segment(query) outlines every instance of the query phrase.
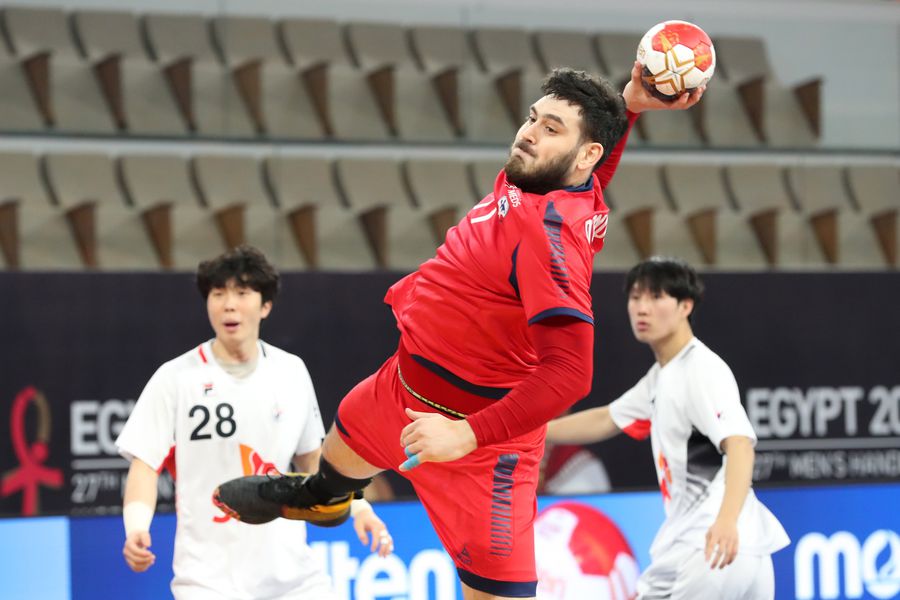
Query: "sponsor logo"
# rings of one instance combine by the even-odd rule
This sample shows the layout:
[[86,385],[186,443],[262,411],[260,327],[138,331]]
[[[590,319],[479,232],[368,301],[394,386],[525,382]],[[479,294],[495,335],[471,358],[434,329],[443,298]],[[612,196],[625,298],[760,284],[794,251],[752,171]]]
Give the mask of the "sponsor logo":
[[587,240],[589,244],[593,243],[595,239],[603,239],[606,234],[608,223],[608,215],[604,214],[598,214],[585,221],[585,231]]
[[[829,537],[817,532],[806,534],[797,543],[794,559],[795,567],[795,596],[799,600],[850,598],[861,598],[866,593],[875,598],[882,599],[895,598],[900,591],[900,535],[893,530],[881,529],[873,532],[861,543],[855,535],[847,531],[837,531]],[[839,585],[843,581],[843,591]]]
[[507,196],[502,196],[498,202],[498,213],[501,218],[505,217],[508,213],[510,204]]
[[391,598],[395,600],[456,600],[457,582],[456,568],[448,555],[443,550],[429,549],[419,551],[406,562],[394,553],[384,558],[372,553],[362,559],[351,556],[349,543],[343,541],[327,542],[320,541],[309,544],[316,558],[331,576],[336,597],[340,599],[361,598]]
[[73,456],[82,457],[119,456],[115,442],[136,403],[132,400],[125,401],[114,399],[104,401],[92,400],[77,400],[72,402],[70,411],[71,421],[71,451]]
[[[70,496],[73,514],[106,514],[120,507],[130,462],[119,455],[116,441],[136,403],[132,400],[107,399],[103,400],[74,400],[69,406],[70,417],[71,491]],[[171,508],[174,501],[174,473],[167,468],[159,475],[157,487],[158,510]]]
[[461,551],[456,554],[457,559],[461,562],[466,565],[471,565],[472,561],[471,556],[466,546],[464,545]]
[[211,383],[205,383],[203,386],[203,395],[204,397],[208,397],[214,394],[214,387],[213,383],[209,382]]
[[572,600],[586,598],[601,600],[625,600],[635,597],[640,568],[629,543],[616,524],[597,509],[577,502],[562,502],[550,506],[539,514],[535,522],[535,540],[538,581],[537,599]]
[[[13,402],[10,421],[10,437],[14,453],[19,463],[19,467],[5,474],[0,482],[0,499],[21,492],[22,496],[21,515],[29,516],[38,514],[40,509],[39,491],[41,487],[60,488],[63,482],[63,474],[61,470],[43,465],[49,455],[49,443],[51,432],[51,412],[45,395],[30,385],[19,392]],[[31,404],[37,409],[37,424],[34,440],[29,443],[26,431],[26,411]]]
[[521,205],[521,199],[520,190],[516,187],[510,184],[507,184],[507,191],[510,203],[515,209]]

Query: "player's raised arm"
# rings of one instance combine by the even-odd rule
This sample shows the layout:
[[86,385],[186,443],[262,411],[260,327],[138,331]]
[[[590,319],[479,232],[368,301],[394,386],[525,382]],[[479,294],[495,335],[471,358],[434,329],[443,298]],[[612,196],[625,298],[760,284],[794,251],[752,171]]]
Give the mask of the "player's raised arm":
[[126,483],[123,504],[123,518],[126,535],[126,539],[123,549],[123,554],[126,562],[133,571],[143,572],[155,563],[155,556],[149,549],[151,542],[149,530],[156,506],[158,473],[146,463],[135,457],[131,463]]
[[546,443],[561,444],[571,444],[575,445],[596,443],[613,437],[621,432],[612,419],[608,406],[602,406],[582,411],[555,419],[549,422],[546,438]]
[[644,86],[641,79],[642,65],[635,60],[631,74],[631,78],[626,85],[622,94],[626,104],[629,127],[616,146],[612,149],[606,149],[609,155],[605,162],[598,168],[597,174],[601,187],[605,189],[612,179],[626,145],[631,128],[636,121],[640,113],[651,110],[682,110],[690,108],[699,102],[706,87],[704,86],[683,94],[673,101],[665,102],[653,96]]
[[702,86],[682,94],[672,101],[663,101],[653,96],[642,83],[641,77],[642,65],[636,60],[631,71],[631,78],[624,88],[623,95],[628,111],[638,114],[642,112],[653,110],[682,110],[690,108],[699,102],[706,88]]

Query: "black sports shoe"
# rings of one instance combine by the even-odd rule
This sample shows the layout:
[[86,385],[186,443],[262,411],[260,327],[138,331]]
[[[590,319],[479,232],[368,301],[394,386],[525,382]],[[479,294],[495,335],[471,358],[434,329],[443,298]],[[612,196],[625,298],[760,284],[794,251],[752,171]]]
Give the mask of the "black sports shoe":
[[350,515],[350,503],[358,495],[354,492],[343,498],[336,499],[324,504],[312,495],[306,484],[311,475],[303,473],[256,475],[237,478],[220,485],[213,493],[213,503],[226,514],[240,521],[252,524],[266,523],[279,517],[296,520],[303,520],[315,525],[325,527],[333,527],[344,523]]

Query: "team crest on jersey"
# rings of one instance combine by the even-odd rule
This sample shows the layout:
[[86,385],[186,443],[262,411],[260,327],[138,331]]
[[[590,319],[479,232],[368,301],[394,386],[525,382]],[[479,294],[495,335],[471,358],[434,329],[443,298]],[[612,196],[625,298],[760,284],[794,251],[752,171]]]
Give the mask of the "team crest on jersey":
[[498,202],[498,213],[501,218],[505,217],[508,213],[510,204],[507,196],[502,196]]
[[608,214],[597,214],[585,222],[585,231],[588,243],[591,244],[597,239],[604,239],[607,230],[608,220]]

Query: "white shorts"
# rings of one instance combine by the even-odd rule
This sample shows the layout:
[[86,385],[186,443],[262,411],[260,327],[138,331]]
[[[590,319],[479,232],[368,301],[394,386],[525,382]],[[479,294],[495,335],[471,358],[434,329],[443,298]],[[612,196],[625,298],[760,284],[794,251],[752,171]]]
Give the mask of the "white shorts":
[[638,600],[774,600],[774,573],[771,555],[738,554],[732,563],[723,569],[711,569],[704,556],[704,551],[682,544],[677,544],[653,561],[637,582]]

